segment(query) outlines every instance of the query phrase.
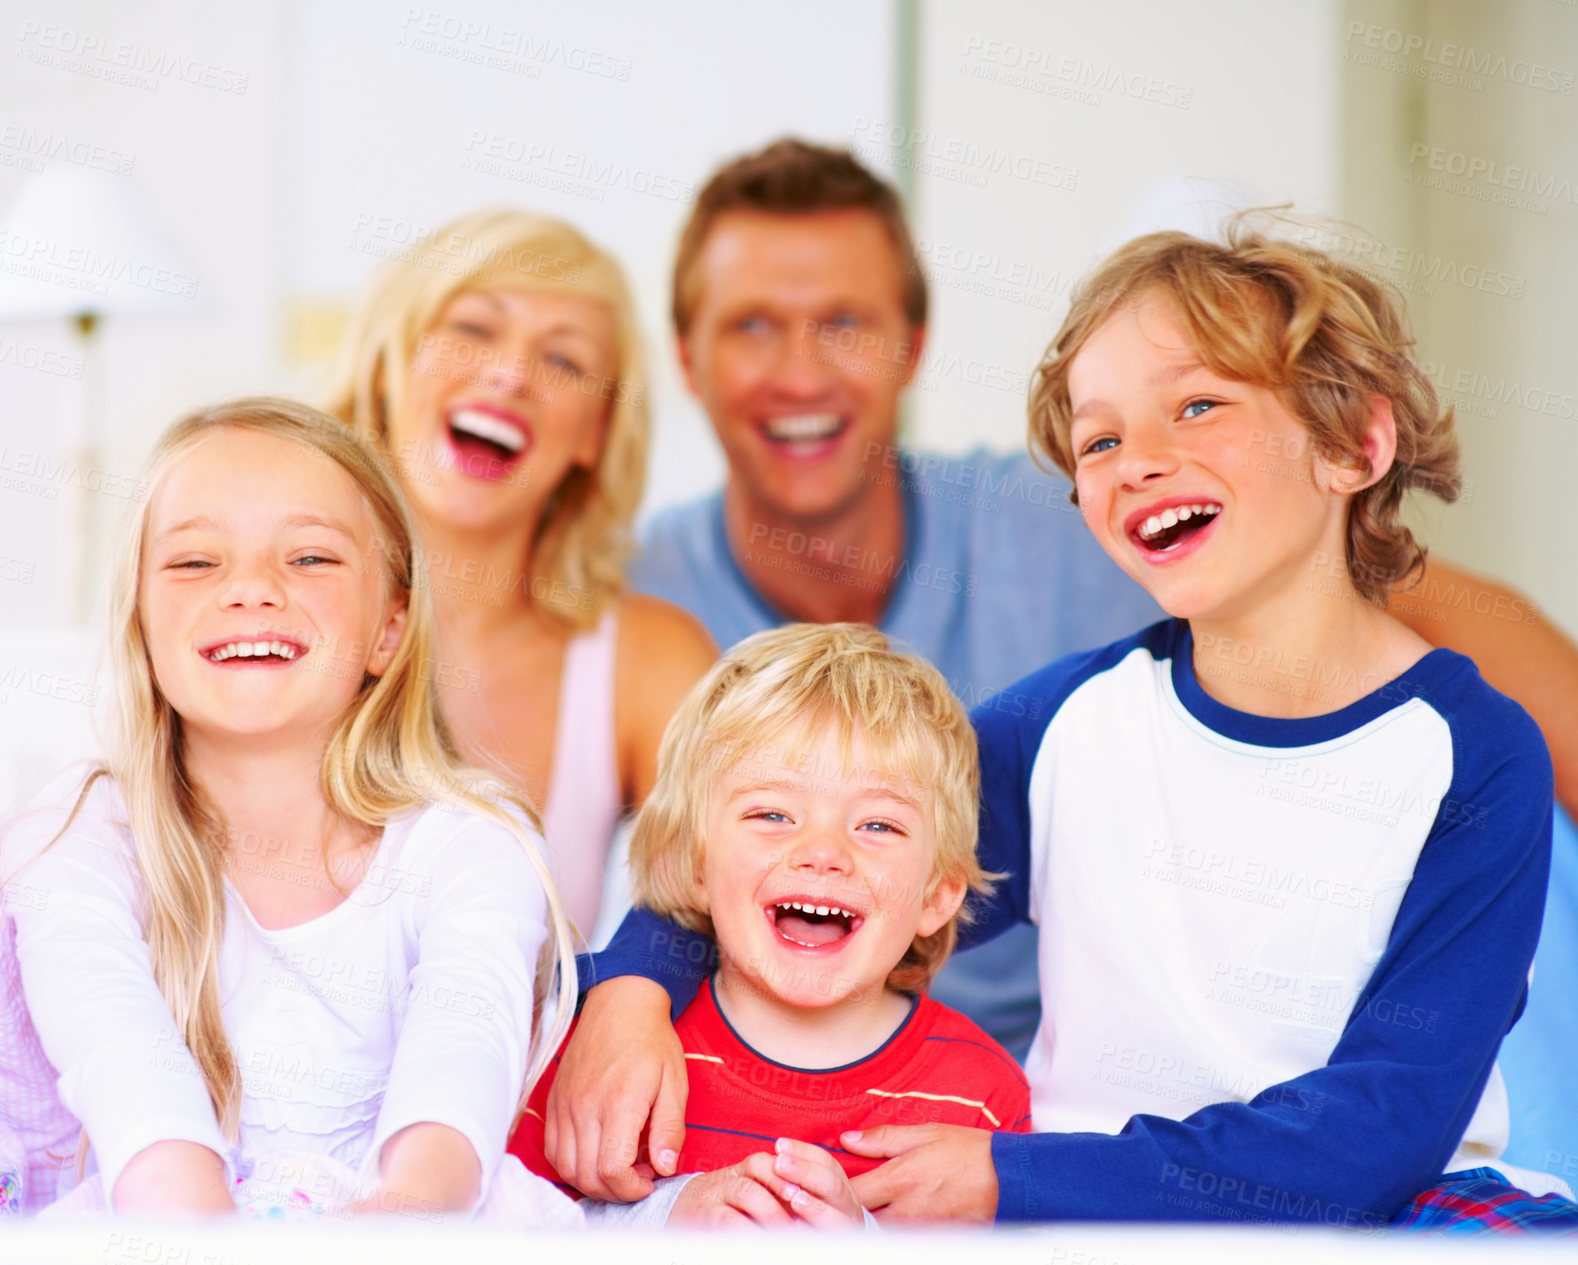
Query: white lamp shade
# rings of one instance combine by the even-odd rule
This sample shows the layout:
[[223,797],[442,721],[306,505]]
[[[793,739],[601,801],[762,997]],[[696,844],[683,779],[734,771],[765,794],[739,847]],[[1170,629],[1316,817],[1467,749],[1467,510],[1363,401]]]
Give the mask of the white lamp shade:
[[83,314],[110,315],[129,313],[191,314],[196,310],[201,290],[200,278],[167,237],[127,177],[85,169],[52,169],[31,178],[0,219],[0,320],[22,320]]

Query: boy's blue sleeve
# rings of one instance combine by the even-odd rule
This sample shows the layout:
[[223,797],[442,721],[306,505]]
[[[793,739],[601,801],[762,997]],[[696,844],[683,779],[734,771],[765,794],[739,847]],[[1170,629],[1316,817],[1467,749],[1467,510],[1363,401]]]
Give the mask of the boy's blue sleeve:
[[972,711],[981,765],[981,806],[977,854],[982,870],[1001,874],[988,897],[972,893],[966,905],[968,916],[960,921],[958,947],[964,949],[988,942],[1017,923],[1029,923],[1030,865],[1029,811],[1026,790],[1035,754],[1047,722],[1026,726],[1023,718],[992,709],[990,700]]
[[1532,720],[1511,704],[1492,718],[1454,724],[1454,774],[1391,930],[1384,952],[1325,1066],[1266,1090],[1247,1103],[1215,1103],[1180,1121],[1145,1115],[1133,1116],[1120,1134],[996,1134],[991,1142],[1000,1191],[999,1220],[1086,1219],[1288,1221],[1374,1227],[1437,1181],[1464,1134],[1490,1073],[1502,1038],[1520,1012],[1541,921],[1550,860],[1553,790],[1550,758]]
[[644,909],[634,907],[625,917],[604,951],[577,956],[578,976],[583,994],[598,984],[621,975],[637,975],[660,983],[671,997],[671,1017],[677,1017],[693,999],[701,983],[716,967],[716,946],[708,936],[684,928],[666,918]]

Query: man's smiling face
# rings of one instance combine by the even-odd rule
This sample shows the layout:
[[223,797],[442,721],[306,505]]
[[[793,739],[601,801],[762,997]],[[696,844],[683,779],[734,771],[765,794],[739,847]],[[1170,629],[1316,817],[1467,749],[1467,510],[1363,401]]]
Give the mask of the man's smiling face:
[[923,334],[905,317],[903,265],[881,220],[868,210],[853,209],[790,215],[734,210],[721,215],[708,235],[697,262],[699,300],[679,351],[690,388],[707,410],[729,463],[731,484],[750,508],[778,519],[794,518],[811,527],[848,511],[870,488],[898,425],[898,398],[913,376]]

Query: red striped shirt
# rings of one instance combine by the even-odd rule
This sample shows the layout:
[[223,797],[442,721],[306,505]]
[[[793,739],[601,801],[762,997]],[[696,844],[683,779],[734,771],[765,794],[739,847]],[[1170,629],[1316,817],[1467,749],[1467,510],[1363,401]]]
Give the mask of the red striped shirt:
[[[890,1124],[942,1123],[997,1130],[1030,1132],[1030,1091],[1021,1069],[1001,1046],[964,1016],[922,995],[895,1035],[870,1056],[834,1069],[797,1069],[768,1060],[743,1042],[719,1010],[709,981],[678,1020],[676,1030],[686,1055],[689,1078],[685,1139],[677,1172],[708,1172],[738,1163],[754,1152],[771,1151],[777,1137],[790,1137],[829,1149],[852,1178],[883,1162],[850,1154],[838,1145],[841,1132]],[[508,1148],[533,1171],[554,1181],[560,1180],[543,1155],[543,1110],[563,1049],[538,1084]]]

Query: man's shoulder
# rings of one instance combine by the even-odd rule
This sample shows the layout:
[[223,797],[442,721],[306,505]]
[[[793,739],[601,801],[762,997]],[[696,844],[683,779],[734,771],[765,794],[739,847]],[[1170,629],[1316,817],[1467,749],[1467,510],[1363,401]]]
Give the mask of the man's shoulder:
[[711,535],[716,513],[722,497],[722,490],[716,490],[695,499],[658,510],[651,516],[641,534],[641,541],[644,548],[655,542],[682,542],[695,540],[702,533]]
[[1072,484],[1060,473],[1042,468],[1028,451],[997,451],[982,446],[957,455],[906,449],[889,450],[884,473],[915,494],[923,510],[953,516],[968,515],[986,525],[1028,514],[1038,517],[1051,512],[1059,523],[1080,524],[1079,512],[1070,499]]
[[1153,600],[1105,554],[1071,499],[1072,485],[1063,475],[1042,468],[1028,452],[1006,453],[977,449],[958,456],[906,451],[898,454],[899,475],[918,519],[917,535],[922,553],[949,561],[975,579],[974,591],[994,586],[1018,611],[1033,610],[1069,634],[1063,645],[1093,645],[1153,620],[1161,613]]
[[693,603],[699,584],[716,582],[723,560],[719,551],[728,547],[721,542],[716,523],[722,492],[715,493],[658,511],[641,531],[638,551],[630,563],[628,575],[634,589],[694,610]]

